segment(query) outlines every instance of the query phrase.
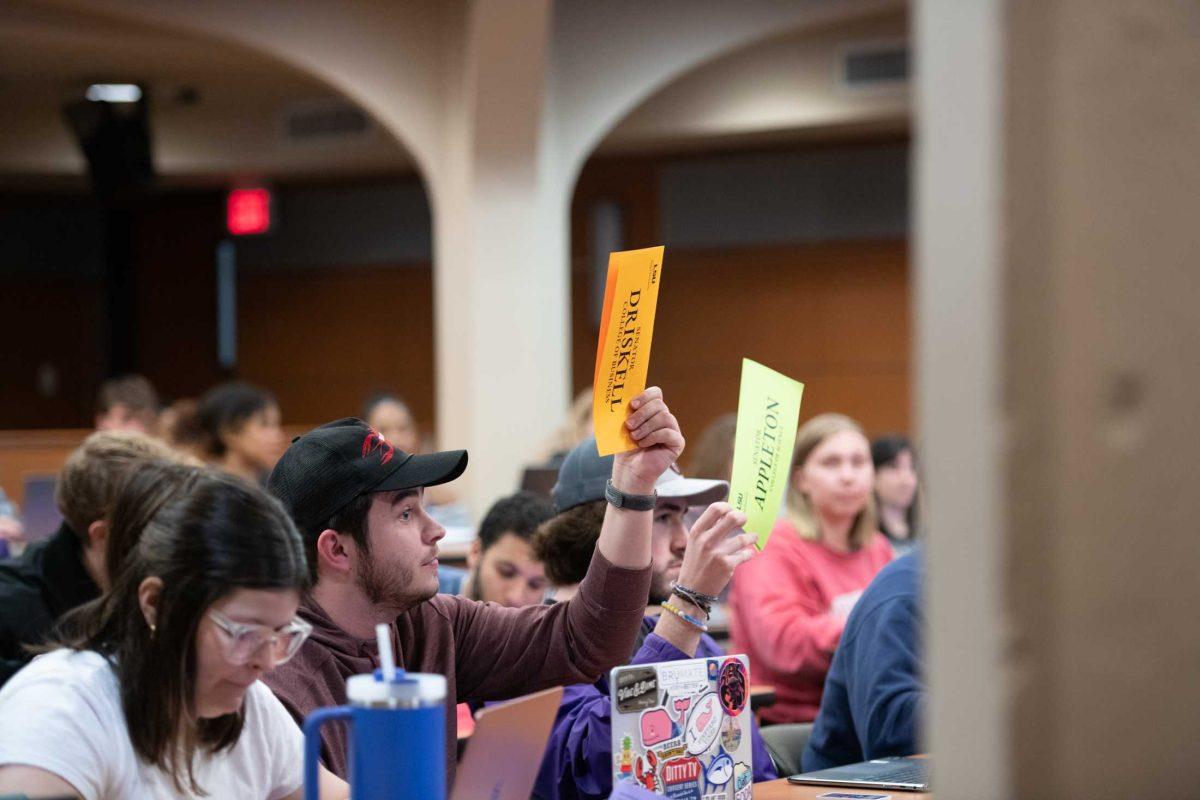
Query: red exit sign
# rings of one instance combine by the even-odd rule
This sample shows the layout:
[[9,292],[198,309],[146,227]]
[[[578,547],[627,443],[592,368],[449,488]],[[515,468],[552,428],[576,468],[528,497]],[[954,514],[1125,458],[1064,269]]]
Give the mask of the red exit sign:
[[227,229],[230,234],[237,236],[262,234],[269,231],[272,223],[271,214],[272,197],[269,190],[260,188],[231,190],[227,196],[226,213]]

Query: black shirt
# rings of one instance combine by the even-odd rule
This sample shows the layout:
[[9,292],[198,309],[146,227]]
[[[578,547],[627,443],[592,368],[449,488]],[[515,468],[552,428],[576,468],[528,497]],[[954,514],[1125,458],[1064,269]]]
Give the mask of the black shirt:
[[64,522],[55,534],[46,540],[30,545],[19,558],[0,562],[0,687],[33,657],[23,646],[43,643],[54,625],[63,614],[98,597],[101,592],[85,568],[81,540]]

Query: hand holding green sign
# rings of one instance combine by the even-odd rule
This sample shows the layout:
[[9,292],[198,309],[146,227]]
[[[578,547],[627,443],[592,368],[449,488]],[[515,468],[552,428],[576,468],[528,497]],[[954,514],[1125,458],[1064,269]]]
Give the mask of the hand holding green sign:
[[777,517],[789,476],[791,456],[795,439],[804,385],[749,359],[743,359],[729,503],[748,517],[743,529],[757,535],[757,548],[763,549]]

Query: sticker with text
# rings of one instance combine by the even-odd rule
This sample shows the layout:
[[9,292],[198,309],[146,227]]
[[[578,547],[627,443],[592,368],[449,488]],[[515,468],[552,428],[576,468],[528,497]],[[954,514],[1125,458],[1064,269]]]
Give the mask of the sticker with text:
[[656,673],[653,667],[637,667],[620,670],[617,674],[616,696],[618,712],[623,714],[643,711],[657,705],[658,697],[658,683]]

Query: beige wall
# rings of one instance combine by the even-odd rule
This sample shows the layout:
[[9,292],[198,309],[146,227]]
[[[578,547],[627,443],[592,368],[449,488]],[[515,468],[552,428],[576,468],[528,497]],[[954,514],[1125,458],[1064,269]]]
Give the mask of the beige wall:
[[931,525],[932,744],[937,753],[939,797],[1195,797],[1200,736],[1200,580],[1200,540],[1193,533],[1200,510],[1200,426],[1192,400],[1200,382],[1200,327],[1196,323],[1200,133],[1200,14],[1194,4],[1161,0],[1128,3],[1117,1],[926,2],[919,5],[917,32],[921,66],[918,259],[919,414],[927,446]]

